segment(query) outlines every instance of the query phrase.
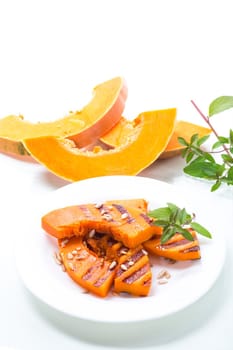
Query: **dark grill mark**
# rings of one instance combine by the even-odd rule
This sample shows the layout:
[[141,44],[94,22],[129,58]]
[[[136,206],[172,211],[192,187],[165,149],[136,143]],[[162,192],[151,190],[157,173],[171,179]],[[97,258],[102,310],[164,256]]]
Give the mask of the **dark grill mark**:
[[198,246],[194,246],[183,250],[182,252],[184,253],[195,252],[200,250],[200,247]]
[[129,214],[127,210],[126,211],[125,207],[119,204],[114,204],[113,202],[112,206],[116,208],[120,213],[121,214],[125,214],[125,213]]
[[134,263],[140,259],[141,257],[145,255],[142,250],[141,248],[140,250],[138,250],[135,254],[130,257],[130,260],[134,262]]
[[83,205],[80,205],[78,206],[81,211],[83,212],[86,217],[91,218],[93,216],[91,212],[87,206]]
[[109,275],[111,275],[114,270],[113,271],[109,270],[108,269],[104,276],[98,279],[94,284],[95,287],[99,287],[108,279]]
[[174,242],[163,244],[161,246],[161,247],[166,249],[167,247],[168,249],[174,247],[181,245],[184,245],[192,242],[194,242],[187,239],[182,239]]
[[126,213],[129,216],[126,218],[126,222],[130,224],[131,223],[135,221],[135,217],[134,219],[130,214],[125,208],[125,207],[119,204],[114,204],[113,202],[112,206],[116,208],[119,212],[121,215]]
[[100,266],[100,264],[96,264],[96,265],[91,266],[87,271],[82,277],[83,280],[89,280],[92,276],[92,275]]
[[145,221],[145,222],[151,226],[153,226],[153,220],[151,220],[151,218],[146,215],[147,214],[141,213],[140,215]]
[[136,221],[135,218],[134,218],[131,216],[129,216],[126,220],[127,223],[130,224],[131,224],[131,223]]
[[148,271],[150,267],[148,263],[147,263],[138,270],[131,275],[124,279],[123,282],[128,283],[126,284],[131,284],[133,283],[142,276]]

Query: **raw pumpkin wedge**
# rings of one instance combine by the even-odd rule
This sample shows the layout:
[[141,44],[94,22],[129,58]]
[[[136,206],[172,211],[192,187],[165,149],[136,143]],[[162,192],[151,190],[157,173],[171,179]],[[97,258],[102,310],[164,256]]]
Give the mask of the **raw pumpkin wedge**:
[[107,203],[101,205],[89,204],[76,205],[54,210],[44,215],[41,220],[41,226],[46,232],[58,238],[62,238],[71,237],[75,235],[83,237],[91,230],[102,233],[109,234],[116,240],[122,242],[127,247],[135,247],[150,238],[156,234],[161,233],[161,228],[154,225],[151,220],[146,214],[145,211],[132,206],[125,207],[127,206],[109,200]]
[[100,137],[111,129],[119,120],[124,109],[127,96],[127,87],[125,81],[122,77],[117,77],[104,82],[93,88],[93,96],[89,103],[79,111],[73,112],[63,118],[50,122],[42,122],[34,123],[24,120],[23,116],[17,116],[11,115],[4,118],[0,119],[0,151],[5,153],[26,156],[30,154],[24,147],[22,140],[24,139],[45,136],[68,137],[74,141],[79,147],[83,147]]
[[176,109],[170,109],[144,112],[139,115],[135,120],[131,121],[132,127],[132,133],[125,143],[111,150],[103,150],[99,147],[91,151],[84,151],[76,147],[74,143],[64,138],[46,137],[30,138],[23,141],[26,148],[32,156],[54,174],[69,181],[76,181],[92,177],[121,174],[122,175],[135,175],[154,162],[164,150],[174,130],[176,115]]
[[125,255],[121,255],[116,271],[116,276],[114,280],[114,291],[117,293],[126,292],[136,296],[147,296],[150,291],[152,283],[152,273],[149,259],[147,253],[143,248],[142,245],[140,245],[133,249],[129,249]]
[[190,229],[190,231],[194,239],[193,241],[188,240],[184,238],[181,234],[176,234],[168,241],[164,244],[161,244],[161,235],[158,235],[143,243],[143,245],[148,252],[156,255],[175,260],[193,260],[200,259],[201,257],[199,242],[196,234],[194,230]]
[[[178,120],[177,119],[174,130],[168,143],[166,147],[162,153],[159,158],[162,159],[169,158],[177,155],[181,153],[181,151],[184,147],[178,141],[178,137],[182,137],[188,141],[190,141],[192,135],[197,133],[200,137],[211,134],[211,129],[195,124],[186,121]],[[121,117],[120,121],[107,133],[101,137],[100,141],[104,146],[106,148],[112,149],[117,147],[122,144],[125,143],[130,136],[132,132],[132,124],[128,120],[123,117]]]
[[101,297],[105,297],[108,293],[112,285],[115,274],[115,270],[116,266],[111,265],[112,261],[104,259],[100,257],[94,252],[87,248],[86,244],[84,242],[82,237],[73,237],[64,245],[61,240],[59,243],[59,251],[62,262],[68,275],[77,283],[82,287],[88,291],[96,295]]

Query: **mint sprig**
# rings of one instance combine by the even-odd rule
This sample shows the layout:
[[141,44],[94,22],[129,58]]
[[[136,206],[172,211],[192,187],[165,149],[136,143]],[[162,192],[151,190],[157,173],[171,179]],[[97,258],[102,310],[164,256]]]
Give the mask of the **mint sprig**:
[[[209,136],[199,137],[199,134],[193,134],[189,142],[182,137],[178,137],[178,140],[181,145],[185,146],[182,152],[182,157],[186,159],[187,166],[184,167],[183,171],[187,174],[194,177],[206,179],[214,182],[211,188],[211,192],[216,191],[224,182],[228,185],[233,185],[233,131],[231,128],[228,136],[220,136],[211,123],[210,118],[214,115],[224,111],[233,107],[233,96],[221,96],[212,102],[209,107],[209,116],[205,116],[193,101],[191,101],[198,112],[211,129],[217,140],[212,146],[211,151],[207,152],[201,146],[208,140]],[[214,156],[215,152],[221,154],[221,162],[217,162]]]
[[187,213],[186,208],[180,208],[176,205],[169,202],[166,207],[159,208],[149,211],[148,215],[154,219],[155,219],[153,223],[155,225],[163,228],[161,239],[161,243],[163,244],[173,237],[176,233],[180,233],[187,239],[191,241],[194,240],[192,235],[189,229],[191,228],[200,234],[208,238],[212,238],[211,234],[208,230],[198,223],[194,221],[196,215]]

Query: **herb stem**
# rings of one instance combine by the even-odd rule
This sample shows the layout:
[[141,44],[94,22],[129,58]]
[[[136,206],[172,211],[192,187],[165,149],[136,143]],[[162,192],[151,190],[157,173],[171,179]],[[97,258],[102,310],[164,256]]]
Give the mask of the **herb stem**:
[[[208,125],[211,129],[218,140],[219,140],[219,136],[217,132],[213,126],[210,122],[210,121],[209,117],[205,116],[203,113],[192,99],[191,102],[200,115]],[[222,144],[222,146],[225,152],[231,157],[232,157],[228,149],[225,144]]]

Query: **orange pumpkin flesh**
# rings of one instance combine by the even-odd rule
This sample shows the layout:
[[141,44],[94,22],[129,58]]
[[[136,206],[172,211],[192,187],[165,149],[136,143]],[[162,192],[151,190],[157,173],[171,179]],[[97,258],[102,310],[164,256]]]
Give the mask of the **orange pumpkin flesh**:
[[[159,158],[162,159],[169,158],[177,155],[181,153],[181,151],[184,147],[178,141],[178,137],[182,137],[188,141],[190,141],[192,135],[197,133],[200,137],[211,134],[211,129],[195,124],[186,121],[178,120],[177,119],[174,130],[168,143],[166,147],[162,153]],[[132,126],[130,122],[122,116],[120,121],[107,133],[101,137],[100,142],[107,148],[112,149],[126,142],[130,136],[132,132]]]
[[137,174],[156,160],[166,147],[174,128],[176,116],[176,109],[169,109],[165,110],[151,111],[142,113],[132,122],[132,133],[126,143],[112,150],[102,150],[100,147],[92,151],[83,151],[77,148],[66,139],[51,137],[43,137],[28,139],[24,140],[24,145],[29,152],[36,160],[44,165],[49,170],[60,177],[70,181],[76,181],[92,177],[118,174],[133,175]]
[[108,201],[99,207],[94,204],[85,204],[67,207],[54,210],[44,215],[41,220],[42,228],[48,233],[58,238],[72,237],[73,235],[84,237],[91,229],[101,233],[110,234],[116,240],[122,242],[127,247],[135,247],[137,246],[154,235],[161,232],[160,228],[152,224],[149,217],[145,213],[144,209],[139,209],[135,207],[140,200],[137,200],[133,208],[133,205],[127,207],[125,204],[120,204],[113,201]]
[[24,147],[22,140],[26,138],[31,138],[43,136],[70,137],[80,148],[87,145],[107,132],[118,122],[124,109],[127,96],[127,87],[124,79],[119,76],[96,86],[93,90],[93,96],[91,101],[79,111],[71,113],[65,117],[52,122],[46,122],[32,123],[24,120],[23,116],[15,116],[13,115],[0,119],[0,151],[8,154],[26,156],[30,154]]

